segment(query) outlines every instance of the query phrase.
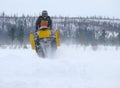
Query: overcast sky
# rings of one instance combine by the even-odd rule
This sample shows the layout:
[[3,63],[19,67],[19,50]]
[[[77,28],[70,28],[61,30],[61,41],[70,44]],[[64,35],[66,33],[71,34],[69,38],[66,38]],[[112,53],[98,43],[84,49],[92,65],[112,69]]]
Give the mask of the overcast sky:
[[18,13],[19,16],[23,15],[22,14],[39,15],[39,13],[43,10],[47,10],[49,13],[49,15],[53,16],[57,15],[58,17],[59,15],[66,16],[85,16],[83,17],[88,16],[93,16],[95,15],[100,16],[104,16],[108,17],[107,16],[111,17],[120,18],[120,0],[0,0],[0,13],[4,11],[6,13],[12,15],[10,14]]

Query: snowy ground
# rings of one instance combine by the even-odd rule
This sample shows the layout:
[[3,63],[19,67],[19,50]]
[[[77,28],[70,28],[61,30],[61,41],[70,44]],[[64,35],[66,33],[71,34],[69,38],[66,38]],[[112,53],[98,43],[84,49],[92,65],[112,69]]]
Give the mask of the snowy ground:
[[90,48],[92,47],[84,48],[80,46],[70,46],[62,45],[58,50],[56,54],[56,55],[51,58],[49,58],[43,59],[38,57],[35,52],[30,49],[0,49],[0,88],[120,88],[120,49],[116,50],[115,47],[109,47],[103,48],[105,47],[99,47],[97,51],[94,51]]

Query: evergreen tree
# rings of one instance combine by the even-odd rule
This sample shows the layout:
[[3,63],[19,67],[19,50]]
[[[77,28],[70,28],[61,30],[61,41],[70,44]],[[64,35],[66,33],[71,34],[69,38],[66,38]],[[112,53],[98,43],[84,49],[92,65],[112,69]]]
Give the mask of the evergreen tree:
[[13,42],[15,38],[15,31],[16,31],[14,27],[12,27],[12,28],[8,30],[8,35],[12,42],[12,46],[13,44]]
[[3,19],[2,28],[3,31],[5,27],[5,13],[3,11],[2,15]]
[[119,46],[120,44],[120,31],[117,37],[118,37]]
[[23,44],[24,38],[24,29],[22,25],[21,25],[19,29],[17,38],[21,45]]
[[102,44],[106,44],[105,43],[106,34],[107,34],[105,30],[102,30],[101,37],[100,35],[99,39]]

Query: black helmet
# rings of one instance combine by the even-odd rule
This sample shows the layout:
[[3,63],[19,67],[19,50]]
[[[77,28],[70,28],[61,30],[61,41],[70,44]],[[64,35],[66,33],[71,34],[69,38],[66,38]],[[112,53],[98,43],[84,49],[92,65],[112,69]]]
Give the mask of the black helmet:
[[47,17],[48,15],[48,13],[45,9],[43,12],[42,10],[42,15],[43,17]]

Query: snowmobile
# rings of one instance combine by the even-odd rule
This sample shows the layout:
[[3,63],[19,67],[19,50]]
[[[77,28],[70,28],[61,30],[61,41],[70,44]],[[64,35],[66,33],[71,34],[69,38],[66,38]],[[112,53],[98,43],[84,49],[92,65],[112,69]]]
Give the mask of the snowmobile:
[[43,27],[39,28],[39,30],[35,33],[30,33],[30,43],[33,50],[35,50],[38,55],[39,56],[44,58],[49,56],[49,54],[54,54],[57,49],[58,46],[60,46],[60,34],[58,30],[57,29],[54,33],[47,27]]

